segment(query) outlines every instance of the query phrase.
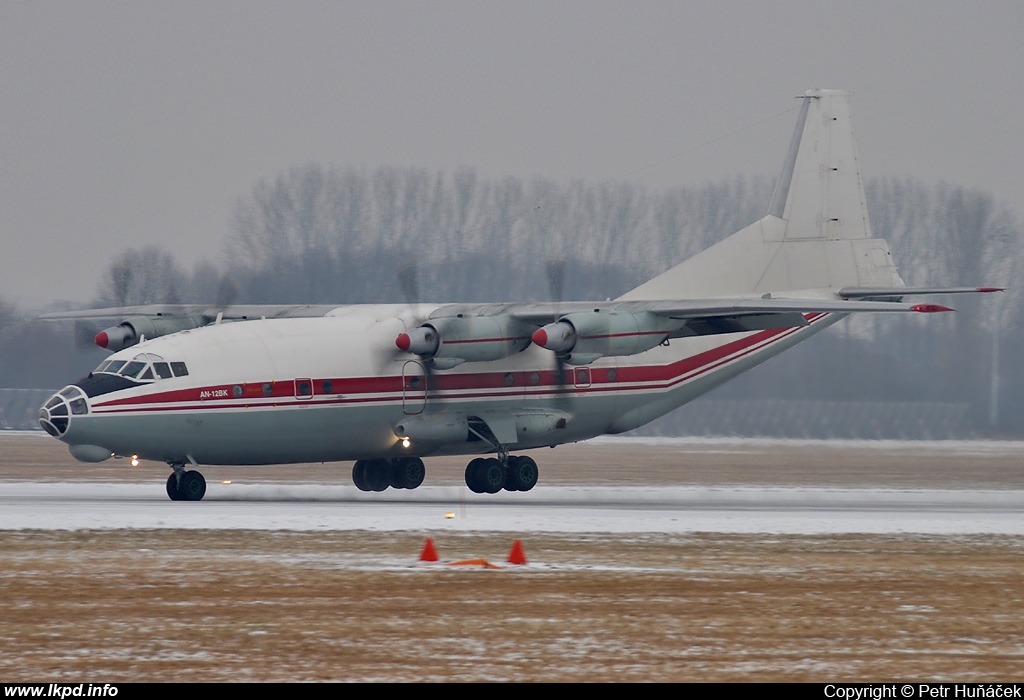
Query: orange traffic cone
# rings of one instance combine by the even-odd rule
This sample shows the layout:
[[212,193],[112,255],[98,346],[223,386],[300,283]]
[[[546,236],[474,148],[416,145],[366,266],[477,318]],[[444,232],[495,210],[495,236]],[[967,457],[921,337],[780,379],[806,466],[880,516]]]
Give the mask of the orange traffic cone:
[[509,564],[523,565],[527,563],[527,562],[520,539],[516,539],[513,545],[508,560]]
[[437,562],[439,559],[433,542],[431,538],[427,538],[423,549],[419,558],[419,561],[426,562]]

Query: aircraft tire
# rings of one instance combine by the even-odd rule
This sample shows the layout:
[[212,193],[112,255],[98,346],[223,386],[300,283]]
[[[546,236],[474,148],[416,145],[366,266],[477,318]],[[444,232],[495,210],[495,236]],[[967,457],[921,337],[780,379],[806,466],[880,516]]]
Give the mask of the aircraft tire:
[[485,492],[480,473],[482,465],[487,461],[481,458],[476,458],[470,462],[467,466],[465,474],[465,480],[468,487],[473,493],[483,493]]
[[493,494],[497,493],[503,489],[506,481],[506,471],[499,460],[492,458],[484,460],[484,465],[479,467],[480,482],[486,493]]
[[207,486],[205,479],[201,473],[192,469],[182,474],[179,486],[179,500],[194,501],[201,501],[205,494]]
[[391,464],[388,460],[378,459],[367,460],[364,475],[365,482],[370,491],[377,492],[383,492],[390,486],[391,476]]
[[509,468],[505,488],[510,491],[529,491],[536,485],[539,475],[539,471],[536,463],[531,457],[525,456],[516,456],[509,459]]
[[354,485],[361,491],[366,492],[370,490],[365,478],[366,466],[366,462],[363,460],[358,460],[353,464],[352,477]]
[[167,494],[172,501],[179,501],[183,499],[179,492],[177,475],[173,472],[168,478],[166,485]]
[[399,459],[395,460],[393,467],[391,485],[396,488],[402,488],[411,490],[419,487],[423,482],[425,475],[425,467],[422,460],[416,457]]

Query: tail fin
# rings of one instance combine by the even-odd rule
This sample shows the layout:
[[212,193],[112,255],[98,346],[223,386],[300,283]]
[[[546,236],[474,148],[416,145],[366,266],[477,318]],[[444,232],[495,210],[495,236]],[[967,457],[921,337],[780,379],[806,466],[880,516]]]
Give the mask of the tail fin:
[[620,297],[624,299],[682,299],[715,296],[739,296],[798,291],[812,291],[829,295],[844,287],[904,287],[885,241],[872,237],[854,139],[847,91],[811,90],[805,93],[796,129],[767,216]]

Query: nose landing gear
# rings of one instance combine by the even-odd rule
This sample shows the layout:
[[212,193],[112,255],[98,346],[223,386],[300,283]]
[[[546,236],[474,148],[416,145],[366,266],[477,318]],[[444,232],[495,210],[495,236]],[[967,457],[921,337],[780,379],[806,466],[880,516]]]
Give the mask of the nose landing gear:
[[167,494],[172,501],[201,501],[206,492],[206,481],[202,474],[195,470],[186,471],[183,464],[172,464],[173,473],[169,476],[166,484]]

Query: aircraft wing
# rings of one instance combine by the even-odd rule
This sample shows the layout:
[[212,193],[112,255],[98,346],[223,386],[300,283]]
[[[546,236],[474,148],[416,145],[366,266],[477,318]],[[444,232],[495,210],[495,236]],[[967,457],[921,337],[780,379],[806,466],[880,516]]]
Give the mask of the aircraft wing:
[[[798,327],[808,325],[806,314],[874,312],[913,312],[924,313],[952,311],[949,307],[932,304],[914,304],[901,301],[906,295],[1002,291],[998,288],[890,288],[853,287],[841,289],[834,297],[738,297],[696,299],[532,302],[500,304],[450,304],[437,307],[429,315],[430,320],[447,319],[465,329],[449,328],[453,340],[473,331],[468,323],[457,319],[477,317],[499,317],[521,325],[517,337],[535,332],[528,327],[543,327],[565,319],[575,328],[589,327],[595,336],[613,337],[623,322],[627,324],[624,334],[656,336],[663,333],[672,338]],[[335,305],[263,305],[259,304],[201,305],[161,304],[54,312],[39,316],[44,321],[99,321],[113,319],[117,324],[99,332],[94,339],[96,345],[114,351],[133,345],[145,338],[152,338],[225,320],[232,321],[266,318],[300,318],[320,317],[339,307]]]
[[[432,321],[476,317],[508,317],[520,323],[547,328],[565,320],[576,330],[584,329],[593,337],[636,333],[655,335],[662,330],[671,338],[800,327],[808,325],[807,314],[856,313],[860,312],[921,313],[952,311],[949,307],[932,304],[917,304],[898,301],[874,301],[864,299],[775,297],[766,295],[752,298],[718,298],[679,300],[647,300],[537,302],[506,304],[455,304],[438,307],[428,316]],[[885,290],[882,296],[891,297],[896,296],[896,290]],[[630,316],[634,322],[625,321]],[[873,290],[873,297],[880,291]]]
[[78,320],[76,321],[120,319],[134,316],[153,317],[175,317],[198,316],[212,320],[219,315],[225,320],[240,320],[264,318],[291,318],[324,316],[339,305],[269,305],[253,304],[231,305],[221,307],[212,305],[156,304],[54,312],[38,316],[42,320],[57,321]]
[[[236,321],[265,318],[285,318],[320,317],[335,309],[337,305],[199,305],[158,304],[56,312],[47,313],[38,318],[48,321],[71,321],[80,322],[113,320],[116,324],[97,333],[93,341],[98,347],[115,351],[134,345],[144,338],[154,338],[185,330],[196,328],[223,320]],[[76,342],[86,343],[86,337],[96,331],[85,326],[82,331],[76,330]]]
[[[580,302],[540,302],[509,305],[507,312],[517,319],[533,323],[547,323],[553,318],[575,313],[600,312],[638,313],[647,312],[671,319],[703,319],[772,316],[789,317],[812,313],[901,312],[929,312],[954,310],[944,306],[886,301],[863,301],[859,300],[767,297],[763,298],[735,298],[679,300]],[[480,308],[470,305],[453,305],[440,308],[431,314],[431,318],[453,316],[459,313],[469,315]]]

